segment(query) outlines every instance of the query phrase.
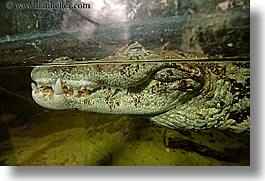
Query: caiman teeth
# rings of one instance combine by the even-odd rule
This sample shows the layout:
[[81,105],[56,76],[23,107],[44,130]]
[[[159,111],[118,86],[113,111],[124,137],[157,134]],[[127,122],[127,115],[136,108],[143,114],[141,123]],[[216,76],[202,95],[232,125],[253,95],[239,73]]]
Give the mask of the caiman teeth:
[[59,95],[64,94],[64,92],[62,88],[62,82],[60,78],[58,79],[57,80],[54,87],[54,93],[55,95]]
[[42,94],[46,96],[57,95],[62,95],[64,94],[68,96],[80,97],[81,96],[87,96],[92,94],[98,90],[102,89],[107,89],[111,91],[113,95],[120,91],[121,92],[126,95],[127,93],[128,95],[128,90],[127,88],[123,88],[111,87],[105,86],[101,87],[97,85],[87,86],[88,85],[82,86],[72,87],[69,85],[67,85],[67,81],[63,83],[63,82],[59,77],[56,82],[48,85],[40,85],[36,86],[36,84],[32,83],[31,86],[34,93],[34,94],[38,94],[38,93]]
[[78,94],[78,90],[74,89],[73,92],[74,90],[73,95],[73,96],[77,96]]
[[35,94],[39,92],[38,91],[36,84],[35,86],[35,83],[31,83],[31,87]]
[[114,94],[116,92],[116,88],[112,87],[110,88],[112,93]]
[[107,89],[111,90],[111,91],[114,95],[118,89],[119,90],[124,94],[127,94],[128,93],[128,89],[124,88],[125,89],[122,88],[110,87]]
[[123,94],[127,95],[128,91],[128,89],[123,89],[121,90]]

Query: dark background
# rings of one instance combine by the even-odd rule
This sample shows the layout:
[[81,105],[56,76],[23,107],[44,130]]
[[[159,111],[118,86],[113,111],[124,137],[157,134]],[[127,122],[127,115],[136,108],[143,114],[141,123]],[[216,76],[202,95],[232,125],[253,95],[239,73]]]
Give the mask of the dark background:
[[[123,46],[137,41],[149,49],[159,48],[169,42],[169,44],[165,49],[174,50],[179,50],[189,52],[203,52],[212,56],[226,56],[224,57],[243,55],[249,55],[250,43],[250,21],[249,0],[231,0],[227,1],[221,0],[135,0],[131,1],[121,0],[110,1],[99,10],[92,1],[90,9],[18,9],[14,7],[10,10],[6,8],[6,0],[0,2],[0,61],[1,65],[22,63],[28,65],[42,63],[61,56],[66,56],[84,60],[99,59],[114,53]],[[126,7],[126,13],[120,17],[126,17],[128,21],[119,21],[119,15],[113,11],[122,5]],[[66,0],[60,1],[42,0],[41,3],[57,2],[72,3],[81,3],[77,0]],[[28,0],[18,2],[35,3],[38,1]],[[230,4],[226,8],[224,5],[226,2]],[[18,1],[11,1],[15,3]]]

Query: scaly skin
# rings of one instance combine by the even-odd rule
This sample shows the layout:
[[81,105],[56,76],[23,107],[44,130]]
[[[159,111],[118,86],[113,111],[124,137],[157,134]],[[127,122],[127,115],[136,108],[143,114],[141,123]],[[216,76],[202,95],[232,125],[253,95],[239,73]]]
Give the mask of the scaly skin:
[[[42,66],[36,67],[32,70],[31,77],[38,85],[33,84],[32,96],[36,103],[46,108],[62,110],[71,109],[77,109],[83,111],[118,114],[128,114],[147,115],[157,124],[173,129],[191,129],[196,130],[214,127],[220,129],[227,129],[231,131],[239,133],[245,131],[249,131],[250,125],[250,66],[248,62],[226,63],[195,63],[165,62],[148,62],[148,60],[156,60],[183,58],[196,58],[196,55],[165,51],[148,51],[137,42],[131,45],[123,47],[116,55],[105,58],[104,61],[122,61],[122,63],[108,64],[104,63],[96,64],[89,64],[77,66]],[[55,60],[51,63],[74,63],[71,59],[64,57]]]

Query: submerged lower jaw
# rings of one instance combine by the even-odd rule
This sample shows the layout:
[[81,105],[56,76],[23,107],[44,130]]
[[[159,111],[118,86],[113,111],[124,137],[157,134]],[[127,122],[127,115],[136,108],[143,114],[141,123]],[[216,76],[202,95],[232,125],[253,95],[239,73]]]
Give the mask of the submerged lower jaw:
[[34,100],[37,104],[41,106],[49,109],[60,110],[75,109],[83,111],[116,114],[135,114],[139,115],[146,114],[156,114],[164,112],[169,109],[171,105],[170,100],[164,100],[161,96],[156,98],[155,94],[144,94],[140,95],[133,91],[127,92],[127,89],[123,90],[115,88],[100,87],[92,91],[84,90],[78,90],[77,93],[72,89],[65,85],[61,82],[57,80],[54,86],[40,86],[33,83],[31,84],[32,88],[32,96]]

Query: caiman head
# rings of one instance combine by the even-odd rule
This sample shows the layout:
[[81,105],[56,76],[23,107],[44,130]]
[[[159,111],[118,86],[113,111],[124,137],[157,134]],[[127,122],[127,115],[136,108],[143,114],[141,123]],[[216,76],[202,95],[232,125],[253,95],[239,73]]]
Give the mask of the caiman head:
[[[116,114],[126,114],[147,115],[158,124],[174,129],[178,128],[189,129],[201,129],[216,126],[221,126],[228,117],[232,103],[232,95],[228,95],[229,85],[225,85],[224,79],[215,85],[216,78],[205,67],[198,63],[154,62],[142,61],[145,60],[163,59],[163,57],[146,50],[138,42],[129,46],[123,47],[116,55],[104,59],[104,63],[93,63],[82,65],[73,65],[74,61],[65,57],[56,59],[51,63],[67,63],[72,65],[64,66],[63,65],[57,66],[38,66],[33,69],[31,74],[32,80],[36,83],[32,83],[32,97],[38,105],[51,109],[63,110],[70,109],[77,109],[83,111]],[[224,102],[224,105],[218,107],[218,101]],[[106,63],[109,59],[112,63]],[[131,60],[141,60],[136,62]]]

